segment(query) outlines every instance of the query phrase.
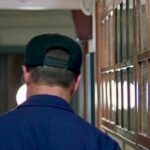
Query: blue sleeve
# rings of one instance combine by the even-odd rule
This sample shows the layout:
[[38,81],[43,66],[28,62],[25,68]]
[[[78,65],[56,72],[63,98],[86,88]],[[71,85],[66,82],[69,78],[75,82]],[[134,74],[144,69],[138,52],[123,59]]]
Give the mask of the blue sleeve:
[[98,141],[99,145],[99,149],[106,150],[121,150],[121,149],[118,143],[106,134],[102,134],[104,135],[99,136],[99,143]]

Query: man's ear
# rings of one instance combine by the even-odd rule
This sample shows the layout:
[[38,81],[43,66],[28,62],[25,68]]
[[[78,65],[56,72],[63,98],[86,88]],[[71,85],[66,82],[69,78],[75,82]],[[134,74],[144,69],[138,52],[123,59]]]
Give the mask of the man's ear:
[[30,81],[30,76],[31,74],[28,70],[27,66],[23,65],[22,67],[23,75],[24,82],[28,85]]
[[78,75],[74,83],[73,84],[71,91],[71,93],[73,96],[76,92],[79,86],[81,78],[81,75]]

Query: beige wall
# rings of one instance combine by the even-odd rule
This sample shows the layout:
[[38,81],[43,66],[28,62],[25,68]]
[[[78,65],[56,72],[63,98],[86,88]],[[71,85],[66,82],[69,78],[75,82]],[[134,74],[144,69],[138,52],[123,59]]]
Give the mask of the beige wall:
[[8,11],[0,11],[0,45],[25,45],[29,39],[33,36],[37,34],[48,32],[57,32],[68,35],[72,37],[75,37],[75,32],[72,18],[71,13],[70,11],[59,10],[59,11],[54,10],[44,11],[10,11],[6,10]]

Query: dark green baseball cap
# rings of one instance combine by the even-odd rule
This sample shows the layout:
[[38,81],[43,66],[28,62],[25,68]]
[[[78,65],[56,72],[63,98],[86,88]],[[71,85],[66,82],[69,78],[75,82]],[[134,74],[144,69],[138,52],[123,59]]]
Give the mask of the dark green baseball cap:
[[[53,67],[61,68],[65,68],[75,73],[76,74],[80,74],[81,67],[82,61],[82,51],[80,46],[77,42],[70,38],[64,35],[61,35],[56,33],[54,34],[43,34],[36,36],[31,39],[27,45],[25,54],[24,65],[35,67],[38,66],[43,66],[45,65]],[[56,58],[45,57],[46,53],[50,50],[52,50],[59,49],[57,48],[61,49],[69,54],[69,58],[67,61],[63,60],[55,59]]]

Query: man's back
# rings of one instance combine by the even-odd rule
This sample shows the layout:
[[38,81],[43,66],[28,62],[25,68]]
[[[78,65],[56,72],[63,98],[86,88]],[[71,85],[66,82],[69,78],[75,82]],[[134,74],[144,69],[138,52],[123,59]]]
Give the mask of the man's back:
[[[106,135],[95,128],[76,115],[74,113],[70,107],[68,103],[70,103],[73,96],[76,92],[79,86],[81,76],[82,54],[82,50],[80,46],[77,42],[70,38],[66,36],[58,34],[53,34],[49,33],[35,36],[29,42],[26,48],[24,62],[22,68],[24,81],[27,87],[27,101],[23,104],[11,112],[8,113],[0,118],[0,150],[119,150],[118,144]],[[54,95],[56,96],[49,96]]]
[[32,96],[22,105],[0,118],[0,150],[119,150],[117,143],[107,136],[92,126],[76,115],[74,113],[67,102],[60,98],[55,96],[45,95],[35,95],[37,96]]

